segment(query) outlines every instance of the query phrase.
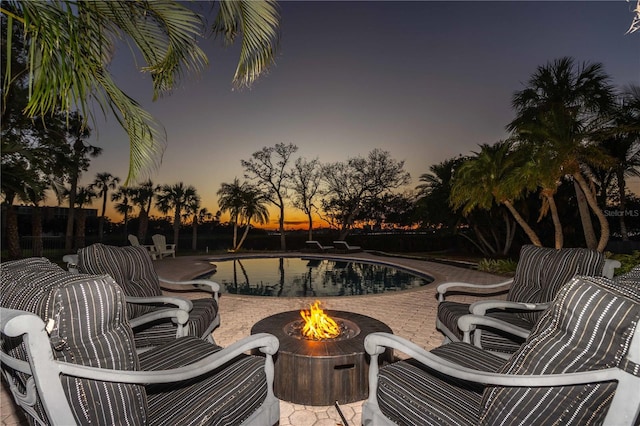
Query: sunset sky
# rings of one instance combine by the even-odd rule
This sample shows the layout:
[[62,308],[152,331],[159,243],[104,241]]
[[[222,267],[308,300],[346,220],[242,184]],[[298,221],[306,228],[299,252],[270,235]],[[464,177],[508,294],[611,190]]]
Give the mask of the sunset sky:
[[[213,213],[218,210],[216,193],[222,183],[244,178],[240,160],[250,158],[253,152],[278,143],[293,143],[299,147],[298,156],[327,163],[365,155],[376,147],[389,151],[395,160],[403,160],[412,177],[410,188],[416,187],[420,175],[429,171],[430,166],[459,155],[468,155],[484,143],[491,144],[506,137],[505,125],[513,119],[511,99],[514,92],[521,89],[537,67],[562,56],[571,56],[578,62],[602,62],[614,85],[640,84],[640,33],[627,34],[635,1],[615,0],[607,1],[536,2],[388,1],[281,1],[281,43],[275,66],[249,89],[233,90],[231,82],[238,55],[237,48],[224,49],[218,39],[203,44],[211,64],[201,76],[186,79],[172,94],[152,103],[150,80],[137,71],[126,46],[119,51],[111,68],[123,90],[143,105],[167,130],[167,144],[161,166],[150,175],[155,184],[173,184],[180,181],[195,186],[205,206]],[[112,116],[96,124],[90,142],[105,149],[84,175],[82,183],[90,183],[97,173],[106,171],[125,179],[128,165],[128,138]],[[299,220],[299,213],[290,209],[286,222]],[[121,221],[121,216],[111,214],[112,220]],[[272,214],[273,228],[279,216]]]

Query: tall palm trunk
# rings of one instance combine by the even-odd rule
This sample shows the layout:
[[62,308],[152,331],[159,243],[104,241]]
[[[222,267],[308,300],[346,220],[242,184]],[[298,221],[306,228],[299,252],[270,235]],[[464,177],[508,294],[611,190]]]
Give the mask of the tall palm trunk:
[[73,160],[74,158],[72,169],[70,175],[70,186],[68,199],[69,201],[68,213],[65,237],[65,250],[68,252],[73,249],[73,233],[75,217],[75,202],[77,193],[77,189],[80,172],[78,168],[80,167],[80,160],[82,156],[82,148],[84,147],[81,139],[77,138],[74,144],[73,151]]
[[197,235],[198,223],[198,219],[197,215],[194,215],[194,217],[192,221],[192,250],[195,251],[197,250]]
[[579,171],[573,174],[574,179],[579,185],[584,195],[589,206],[598,219],[600,226],[600,238],[596,250],[600,252],[604,252],[608,242],[610,234],[609,225],[607,219],[602,210],[598,205],[596,200],[587,183]]
[[243,233],[241,238],[237,245],[237,246],[234,247],[233,251],[238,251],[241,247],[245,240],[248,234],[250,227],[250,221],[247,221],[246,225],[245,225]]
[[41,257],[43,253],[43,246],[42,235],[43,231],[42,224],[42,215],[40,206],[34,204],[32,212],[32,236],[33,240],[32,247],[32,256],[37,257]]
[[561,249],[564,243],[563,236],[563,230],[554,196],[552,190],[543,190],[542,194],[545,198],[548,204],[551,215],[554,228],[554,233],[555,249]]
[[105,216],[107,197],[107,192],[105,191],[103,195],[102,211],[101,215],[99,219],[99,241],[101,242],[103,241],[104,229]]
[[616,171],[616,177],[618,185],[619,195],[619,209],[621,210],[622,214],[619,215],[619,220],[622,239],[624,241],[629,241],[628,231],[626,225],[625,219],[626,209],[626,183],[624,175],[624,170],[622,167],[618,167]]
[[20,246],[20,240],[18,228],[17,213],[13,204],[7,203],[6,210],[6,225],[7,241],[8,255],[9,259],[18,259],[22,257],[22,254]]
[[76,215],[76,220],[75,241],[76,239],[75,247],[79,249],[85,247],[85,236],[86,218],[85,211],[81,208],[79,208]]
[[181,208],[178,206],[176,206],[174,215],[173,232],[173,243],[175,244],[176,252],[178,248],[178,241],[181,222]]
[[541,247],[542,245],[540,240],[535,231],[531,228],[509,200],[504,200],[503,203],[509,210],[518,224],[520,225],[530,240],[533,245]]
[[148,218],[148,212],[144,209],[140,209],[139,219],[138,232],[137,237],[138,235],[138,240],[142,243],[140,244],[145,244],[146,234],[147,232],[149,219]]
[[237,221],[234,221],[233,232],[233,247],[232,251],[235,251],[235,248],[237,244],[238,226]]
[[587,248],[595,250],[597,247],[597,240],[591,219],[588,202],[587,201],[584,192],[578,182],[574,179],[574,187],[583,229],[583,231]]

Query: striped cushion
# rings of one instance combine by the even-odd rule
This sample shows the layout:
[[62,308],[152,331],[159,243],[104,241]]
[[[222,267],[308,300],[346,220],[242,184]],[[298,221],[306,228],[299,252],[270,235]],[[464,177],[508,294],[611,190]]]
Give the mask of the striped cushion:
[[620,284],[632,285],[634,284],[637,286],[640,281],[640,266],[636,266],[629,271],[617,277],[615,277],[614,281]]
[[[46,322],[51,319],[56,321],[50,335],[55,360],[90,366],[128,370],[137,370],[138,362],[133,345],[133,337],[124,312],[124,293],[111,277],[72,274],[43,259],[26,259],[1,264],[1,302],[3,307],[28,311],[37,314]],[[79,424],[144,424],[146,420],[146,395],[143,386],[112,383],[66,377],[61,377],[62,384],[74,414]],[[19,339],[8,339],[3,342],[3,350],[20,359],[27,359],[27,354]],[[41,404],[36,404],[36,411],[46,419]],[[18,383],[19,388],[24,389],[24,383]]]
[[[206,298],[191,300],[193,307],[189,314],[189,335],[201,338],[206,338],[205,333],[216,317],[218,312],[218,306],[214,298]],[[164,322],[153,322],[135,329],[135,341],[136,347],[145,347],[161,345],[176,338],[176,328],[174,324],[165,320]]]
[[[605,261],[604,255],[594,250],[582,248],[572,248],[556,249],[526,245],[521,248],[520,257],[513,282],[506,299],[512,301],[539,303],[544,303],[552,301],[560,288],[576,275],[601,276]],[[535,312],[519,313],[518,315],[532,323],[536,322],[542,311]]]
[[[219,369],[207,374],[205,379],[200,378],[178,384],[147,386],[150,420],[149,425],[186,425],[197,424],[220,425],[238,425],[261,406],[267,394],[267,386],[264,368],[265,357],[249,356],[243,355]],[[156,370],[179,367],[203,358],[221,348],[193,337],[183,337],[175,340],[169,344],[140,354],[141,370]]]
[[[479,326],[482,328],[481,339],[481,347],[486,350],[511,354],[517,350],[524,342],[525,339],[501,331],[494,328]],[[487,316],[504,321],[512,325],[528,330],[532,329],[535,323],[526,318],[515,314],[511,311],[505,311],[487,312]]]
[[461,341],[463,337],[462,331],[458,327],[458,319],[462,316],[470,313],[470,305],[464,303],[448,301],[443,301],[437,305],[437,318],[445,327],[456,335]]
[[[127,296],[138,297],[150,297],[162,295],[159,283],[158,277],[153,266],[152,260],[146,248],[138,246],[129,246],[119,247],[103,245],[99,242],[88,247],[78,250],[78,269],[80,273],[97,274],[108,274],[122,287]],[[153,310],[153,307],[133,304],[128,304],[128,319],[135,318]]]
[[[499,371],[508,374],[543,374],[564,373],[602,369],[618,366],[628,351],[631,338],[640,318],[640,283],[616,282],[607,279],[581,276],[573,279],[561,289],[552,305],[542,316],[525,343]],[[511,424],[574,424],[600,424],[604,418],[616,387],[615,381],[607,383],[546,388],[522,388],[488,387],[483,395],[482,401],[481,424],[491,425],[508,418]]]
[[[394,422],[400,425],[473,425],[478,418],[481,399],[482,386],[459,380],[447,379],[413,360],[410,359],[390,364],[380,369],[378,392],[378,403],[383,414]],[[504,360],[471,345],[459,342],[455,342],[434,349],[432,353],[467,367],[487,371],[496,371],[504,364]]]

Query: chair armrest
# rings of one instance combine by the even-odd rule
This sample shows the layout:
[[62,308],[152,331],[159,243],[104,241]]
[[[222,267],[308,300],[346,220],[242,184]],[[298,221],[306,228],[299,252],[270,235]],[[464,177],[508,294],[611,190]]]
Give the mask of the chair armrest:
[[42,417],[32,407],[36,400],[35,394],[36,388],[42,401],[48,401],[43,407],[49,419],[54,419],[54,423],[61,424],[76,424],[76,421],[62,387],[51,347],[46,325],[40,317],[32,313],[1,307],[0,312],[0,331],[4,336],[15,337],[24,336],[23,341],[26,347],[30,363],[13,357],[3,351],[0,351],[0,362],[5,365],[29,376],[26,392],[18,403],[22,408],[36,419]]
[[161,319],[170,318],[175,320],[178,324],[178,325],[185,326],[189,320],[189,313],[183,309],[177,308],[168,308],[166,309],[161,309],[150,312],[129,320],[130,328],[135,328],[148,323]]
[[175,306],[189,313],[193,308],[193,303],[189,300],[184,298],[173,296],[163,296],[141,297],[125,296],[126,302],[136,304],[155,304],[153,305],[162,304],[170,304]]
[[[375,332],[366,336],[364,343],[367,353],[373,357],[383,353],[387,347],[403,352],[422,364],[446,375],[460,379],[478,383],[510,387],[545,387],[582,384],[614,380],[618,380],[626,374],[621,369],[611,368],[592,371],[560,374],[536,375],[519,375],[494,373],[471,369],[447,360],[431,353],[402,337],[388,333]],[[369,369],[377,370],[378,364],[372,360]],[[376,398],[375,387],[372,391],[370,386],[369,398]],[[371,383],[371,373],[369,378]]]
[[615,269],[620,268],[621,266],[621,262],[617,260],[613,259],[605,259],[605,262],[603,268],[602,275],[607,278],[611,279],[614,277],[615,273]]
[[176,285],[194,285],[204,290],[209,291],[215,293],[219,293],[220,289],[220,284],[212,280],[202,279],[184,280],[178,281],[167,279],[159,276],[158,278],[161,283]]
[[[496,329],[509,333],[515,336],[521,337],[526,339],[530,335],[530,330],[519,327],[498,319],[481,315],[474,315],[471,314],[462,316],[458,320],[458,326],[463,333],[463,341],[470,344],[470,333],[475,329],[477,325],[482,325],[486,327],[490,327]],[[476,341],[476,346],[480,346],[477,343]]]
[[77,254],[68,254],[63,256],[62,260],[67,264],[67,270],[70,272],[75,273],[79,273],[77,265],[78,263],[79,258]]
[[547,309],[551,303],[529,303],[512,301],[498,300],[488,300],[486,301],[480,301],[472,303],[469,308],[470,313],[477,315],[485,315],[488,310],[495,309],[512,309],[526,311],[538,311]]
[[[204,358],[185,366],[173,369],[149,371],[126,371],[84,366],[62,362],[58,362],[58,372],[72,376],[112,382],[139,384],[168,383],[192,379],[207,373],[227,363],[236,357],[249,351],[256,349],[267,355],[269,359],[277,352],[279,345],[278,339],[273,335],[266,333],[259,333],[245,338]],[[272,370],[266,374],[273,374]]]
[[438,301],[440,302],[444,301],[444,296],[446,292],[450,289],[455,288],[461,288],[468,289],[472,288],[477,289],[493,289],[498,288],[512,284],[513,278],[505,281],[497,283],[491,284],[478,284],[463,282],[446,282],[441,284],[437,286],[436,290],[438,294]]

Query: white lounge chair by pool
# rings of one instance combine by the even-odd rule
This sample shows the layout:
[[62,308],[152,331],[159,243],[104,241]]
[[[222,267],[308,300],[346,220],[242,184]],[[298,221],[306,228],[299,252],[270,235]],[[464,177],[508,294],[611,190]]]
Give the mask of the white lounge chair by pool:
[[334,249],[334,246],[325,246],[321,245],[318,241],[312,240],[305,242],[307,249],[314,251],[326,252],[327,251]]
[[338,240],[340,241],[333,241],[333,243],[337,250],[343,251],[346,252],[355,252],[362,251],[361,247],[359,246],[353,246],[349,245],[346,241]]

